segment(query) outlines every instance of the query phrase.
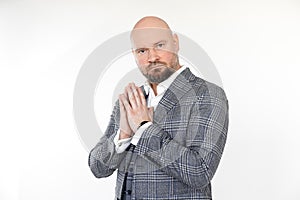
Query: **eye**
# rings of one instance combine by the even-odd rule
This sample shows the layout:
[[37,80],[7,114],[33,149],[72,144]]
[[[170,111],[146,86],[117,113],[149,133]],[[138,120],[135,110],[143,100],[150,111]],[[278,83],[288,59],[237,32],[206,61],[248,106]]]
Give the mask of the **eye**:
[[136,53],[141,55],[146,53],[146,49],[138,49],[137,48]]
[[159,43],[155,46],[159,49],[160,49],[164,48],[165,44],[166,43]]

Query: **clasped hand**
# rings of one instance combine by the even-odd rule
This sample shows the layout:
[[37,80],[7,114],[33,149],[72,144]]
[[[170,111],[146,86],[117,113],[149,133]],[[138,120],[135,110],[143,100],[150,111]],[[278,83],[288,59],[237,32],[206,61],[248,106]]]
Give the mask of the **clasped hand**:
[[141,122],[146,121],[153,121],[153,107],[149,108],[147,107],[147,103],[143,93],[140,87],[137,87],[134,83],[130,83],[124,88],[124,93],[119,95],[120,115],[120,137],[119,139],[127,138],[133,136],[139,127]]

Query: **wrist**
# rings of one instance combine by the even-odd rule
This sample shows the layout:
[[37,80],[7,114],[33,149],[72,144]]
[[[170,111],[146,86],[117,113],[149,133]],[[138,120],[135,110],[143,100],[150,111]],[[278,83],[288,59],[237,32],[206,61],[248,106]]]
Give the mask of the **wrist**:
[[130,134],[126,132],[125,133],[122,129],[121,131],[120,129],[119,140],[122,139],[131,138],[132,136],[132,134]]
[[139,127],[138,125],[137,130],[142,126],[147,123],[151,121],[145,120],[141,122],[140,121]]

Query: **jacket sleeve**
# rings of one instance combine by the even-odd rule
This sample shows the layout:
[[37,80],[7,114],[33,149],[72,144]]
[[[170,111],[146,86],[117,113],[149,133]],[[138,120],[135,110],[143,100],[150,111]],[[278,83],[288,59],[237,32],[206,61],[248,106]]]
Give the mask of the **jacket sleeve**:
[[117,169],[124,157],[126,153],[127,152],[120,153],[118,154],[115,149],[114,138],[117,132],[119,124],[119,107],[118,100],[115,105],[112,113],[110,119],[109,124],[104,134],[100,139],[100,140],[92,150],[90,151],[88,160],[88,164],[91,170],[95,177],[100,178],[109,176]]
[[[154,164],[167,174],[183,182],[191,187],[200,189],[210,183],[219,163],[224,147],[226,141],[228,125],[228,102],[223,89],[216,87],[218,88],[207,92],[196,99],[192,106],[190,116],[187,123],[187,127],[183,127],[179,130],[183,133],[178,132],[174,138],[159,125],[154,123],[144,131],[142,137],[137,145],[138,154],[148,161]],[[185,143],[180,142],[175,137],[180,137],[183,135]]]

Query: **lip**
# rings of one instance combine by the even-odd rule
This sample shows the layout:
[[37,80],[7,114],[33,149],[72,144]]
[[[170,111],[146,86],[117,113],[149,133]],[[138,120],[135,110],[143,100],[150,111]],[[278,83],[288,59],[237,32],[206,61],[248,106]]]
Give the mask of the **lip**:
[[150,68],[149,71],[154,70],[154,69],[164,67],[164,65],[155,65],[155,66]]

